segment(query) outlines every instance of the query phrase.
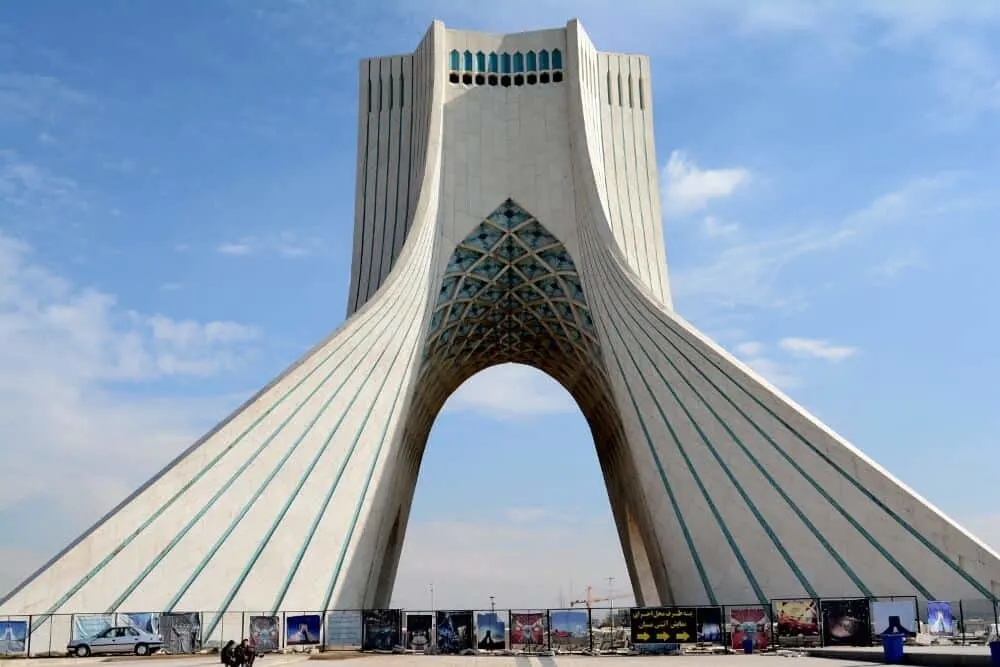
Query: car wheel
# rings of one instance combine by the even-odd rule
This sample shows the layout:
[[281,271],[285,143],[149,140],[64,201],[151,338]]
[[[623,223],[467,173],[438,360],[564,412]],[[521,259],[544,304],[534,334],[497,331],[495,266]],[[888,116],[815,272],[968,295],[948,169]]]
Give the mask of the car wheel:
[[134,651],[137,656],[145,656],[149,654],[149,649],[147,645],[142,643],[135,645]]
[[77,657],[85,658],[89,656],[91,652],[89,647],[85,645],[81,645],[75,648],[75,653]]

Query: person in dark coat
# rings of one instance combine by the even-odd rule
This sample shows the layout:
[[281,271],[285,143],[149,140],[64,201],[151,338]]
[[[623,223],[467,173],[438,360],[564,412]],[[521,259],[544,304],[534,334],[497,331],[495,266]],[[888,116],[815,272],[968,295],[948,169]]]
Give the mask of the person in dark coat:
[[240,645],[236,650],[238,663],[241,667],[252,667],[256,657],[256,652],[255,647],[251,645],[248,639],[243,639]]
[[237,654],[237,648],[234,640],[229,640],[222,649],[220,655],[220,662],[227,667],[238,667]]

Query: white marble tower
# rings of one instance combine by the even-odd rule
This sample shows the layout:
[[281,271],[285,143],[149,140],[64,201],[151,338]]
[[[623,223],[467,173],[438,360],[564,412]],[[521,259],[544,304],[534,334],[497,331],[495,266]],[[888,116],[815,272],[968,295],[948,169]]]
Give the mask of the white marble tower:
[[564,28],[509,35],[456,31],[435,22],[413,54],[367,60],[361,65],[356,223],[348,319],[342,326],[4,599],[0,614],[34,614],[34,630],[53,612],[205,611],[206,637],[214,632],[223,612],[382,607],[390,600],[418,470],[431,425],[447,397],[470,376],[494,364],[519,361],[547,372],[572,394],[590,424],[636,598],[640,604],[748,604],[779,597],[914,595],[928,599],[990,598],[1000,593],[1000,557],[683,320],[671,306],[661,222],[648,58],[597,51],[576,20]]

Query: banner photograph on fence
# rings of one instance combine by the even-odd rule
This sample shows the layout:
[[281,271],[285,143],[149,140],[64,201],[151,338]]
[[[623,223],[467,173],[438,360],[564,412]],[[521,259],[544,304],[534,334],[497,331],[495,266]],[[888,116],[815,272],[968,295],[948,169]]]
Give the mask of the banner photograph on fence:
[[361,612],[357,610],[338,610],[328,612],[326,616],[326,632],[324,640],[327,646],[354,647],[360,647],[363,639],[362,618]]
[[729,624],[729,630],[731,637],[731,647],[735,650],[743,650],[743,641],[746,636],[752,636],[754,647],[762,651],[768,647],[769,628],[768,613],[764,606],[751,606],[733,607],[728,608]]
[[195,653],[200,647],[200,636],[201,624],[200,613],[195,612],[191,613],[167,613],[161,614],[159,621],[164,650],[168,653],[174,654]]
[[7,620],[5,621],[0,621],[0,656],[13,656],[25,654],[26,649],[27,625],[27,621],[15,621]]
[[438,611],[436,618],[436,641],[439,652],[455,654],[467,649],[473,648],[474,633],[473,624],[473,611]]
[[402,622],[402,614],[400,610],[365,610],[362,615],[363,637],[362,650],[390,651],[396,646],[401,644]]
[[852,599],[822,600],[820,604],[822,622],[823,642],[825,646],[870,646],[872,642],[871,630],[870,607],[868,598]]
[[275,616],[252,616],[249,620],[250,629],[249,634],[250,642],[258,652],[275,652],[279,650],[280,635],[279,621],[279,617]]
[[927,601],[927,622],[929,634],[943,636],[950,636],[954,634],[954,623],[951,603],[947,601]]
[[320,640],[321,617],[317,614],[286,616],[286,645],[303,645],[318,644]]
[[722,617],[722,607],[700,607],[696,609],[697,631],[697,641],[702,642],[706,642],[719,643],[723,642]]
[[550,610],[550,635],[551,649],[578,650],[589,649],[591,644],[590,631],[590,616],[587,610]]
[[547,642],[546,635],[546,612],[510,612],[510,640],[512,647],[525,650],[541,650],[546,647]]
[[819,619],[816,599],[792,599],[786,600],[774,601],[778,637],[819,637]]
[[871,606],[873,623],[876,636],[880,636],[884,634],[903,634],[915,637],[917,628],[917,613],[916,600],[910,600],[874,601]]
[[481,650],[493,651],[506,649],[506,640],[505,636],[506,626],[502,616],[495,612],[478,612],[476,616],[476,647]]
[[432,642],[433,616],[430,614],[407,614],[406,619],[406,633],[405,644],[406,648],[416,651],[424,651]]
[[115,625],[115,614],[77,614],[72,617],[72,640],[84,640],[96,637]]
[[634,608],[631,612],[631,635],[633,644],[678,643],[696,642],[698,633],[697,614],[697,609],[693,607],[654,607],[652,608]]

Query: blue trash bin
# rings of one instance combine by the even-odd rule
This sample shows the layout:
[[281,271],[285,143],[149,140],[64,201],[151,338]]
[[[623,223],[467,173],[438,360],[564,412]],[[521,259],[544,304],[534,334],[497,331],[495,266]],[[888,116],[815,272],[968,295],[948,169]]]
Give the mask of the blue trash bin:
[[991,641],[989,645],[991,657],[991,663],[993,667],[1000,667],[1000,641]]
[[904,652],[904,641],[905,635],[897,633],[887,633],[882,635],[882,640],[884,652],[884,664],[902,664]]
[[753,654],[753,636],[748,634],[743,637],[742,644],[743,652],[746,654]]

